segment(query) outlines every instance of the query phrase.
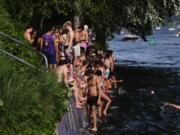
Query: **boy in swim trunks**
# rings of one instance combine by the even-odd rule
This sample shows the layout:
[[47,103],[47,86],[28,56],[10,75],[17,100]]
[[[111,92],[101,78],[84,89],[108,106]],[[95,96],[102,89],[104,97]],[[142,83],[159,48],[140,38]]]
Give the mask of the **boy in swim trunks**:
[[87,80],[88,87],[87,98],[87,102],[89,110],[89,121],[90,125],[89,129],[94,132],[98,131],[97,130],[97,123],[96,108],[100,102],[100,98],[101,98],[99,94],[100,88],[99,84],[99,80],[97,76],[95,76],[93,70],[89,70],[89,78]]

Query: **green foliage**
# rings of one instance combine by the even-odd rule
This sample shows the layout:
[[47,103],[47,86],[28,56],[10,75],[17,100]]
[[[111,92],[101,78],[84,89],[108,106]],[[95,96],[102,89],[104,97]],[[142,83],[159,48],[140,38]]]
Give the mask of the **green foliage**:
[[0,97],[1,103],[3,102],[0,107],[0,134],[7,135],[46,135],[53,134],[55,122],[60,119],[60,118],[66,110],[67,91],[63,85],[57,83],[56,76],[52,73],[38,73],[35,71],[29,70],[29,72],[19,74],[18,69],[14,65],[12,61],[4,60],[8,59],[0,54],[0,61],[1,65],[0,72]]
[[11,15],[11,17],[23,23],[23,24],[27,24],[31,22],[37,29],[41,26],[43,26],[43,23],[46,18],[49,18],[53,24],[61,24],[65,22],[63,21],[69,20],[73,20],[75,15],[79,15],[83,24],[87,24],[91,27],[93,27],[97,35],[97,40],[102,43],[105,43],[106,39],[119,28],[125,27],[130,31],[136,34],[142,35],[146,35],[151,33],[153,27],[163,23],[164,18],[168,16],[176,15],[180,15],[180,4],[179,0],[119,0],[61,0],[37,0],[39,1],[31,0],[22,1],[16,0],[5,0],[6,8]]
[[[73,13],[72,5],[73,1],[68,0],[28,0],[24,1],[18,0],[7,0],[4,2],[7,10],[10,14],[12,19],[13,19],[20,22],[25,25],[29,24],[33,24],[33,26],[38,30],[42,30],[39,28],[44,27],[44,20],[51,18],[52,23],[56,23],[56,19],[57,20],[65,21],[66,17],[68,16],[72,17]],[[59,19],[58,15],[62,17]],[[63,18],[64,16],[64,20]]]
[[131,32],[137,34],[141,36],[145,36],[146,35],[151,34],[152,28],[161,24],[162,24],[165,18],[168,17],[175,15],[180,15],[180,4],[179,0],[126,0],[79,0],[80,2],[79,3],[81,7],[81,14],[82,22],[85,23],[94,28],[97,35],[97,40],[101,42],[101,43],[105,43],[106,39],[113,33],[117,30],[122,28],[122,27],[127,29]]
[[[42,63],[41,61],[42,61],[39,55],[24,48],[20,45],[18,45],[10,40],[0,35],[0,42],[1,40],[0,48],[4,49],[9,52],[20,58],[21,58],[34,65],[38,67],[39,68]],[[24,39],[23,38],[23,29],[16,23],[15,22],[10,16],[8,12],[6,11],[5,4],[3,1],[4,0],[0,0],[0,13],[1,11],[0,18],[0,31],[5,33],[8,34],[16,39],[20,40],[21,42],[25,43]]]
[[[56,76],[52,73],[44,73],[35,71],[19,63],[18,63],[6,56],[2,55],[2,52],[0,52],[0,61],[1,65],[0,70],[0,134],[5,135],[46,135],[53,134],[55,122],[60,119],[66,110],[66,101],[68,100],[66,88],[62,84],[58,84]],[[4,0],[0,0],[0,30],[11,35],[17,39],[21,40],[23,43],[23,30],[20,24],[23,24],[21,20],[17,23],[17,18],[12,18],[12,14],[10,15],[5,8],[5,4]],[[0,36],[0,48],[2,48],[9,52],[34,64],[39,68],[38,64],[42,64],[39,57],[34,53],[22,48],[21,45],[19,46],[7,39]],[[12,6],[12,10],[15,10],[12,5],[8,6]]]
[[2,0],[0,0],[0,14],[1,12],[0,17],[0,30],[2,31],[3,29],[3,31],[12,35],[14,34],[11,32],[15,32],[15,28],[10,19],[10,17],[8,13],[4,7],[3,6],[4,4]]

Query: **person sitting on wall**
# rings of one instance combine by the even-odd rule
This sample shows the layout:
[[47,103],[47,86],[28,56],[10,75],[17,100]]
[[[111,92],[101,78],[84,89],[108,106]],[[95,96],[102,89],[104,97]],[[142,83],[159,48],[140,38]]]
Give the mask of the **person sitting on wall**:
[[66,59],[65,62],[64,60],[62,64],[61,62],[61,64],[56,70],[57,75],[58,79],[58,82],[62,82],[67,86],[65,87],[69,88],[68,81],[68,73],[70,72],[68,67],[69,67],[71,63],[70,64],[70,60]]

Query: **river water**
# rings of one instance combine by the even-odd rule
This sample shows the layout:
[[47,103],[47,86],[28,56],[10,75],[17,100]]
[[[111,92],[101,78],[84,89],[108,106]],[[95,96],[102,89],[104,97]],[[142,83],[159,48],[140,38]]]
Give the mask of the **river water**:
[[115,92],[111,96],[113,101],[110,110],[108,117],[103,120],[103,124],[100,124],[100,130],[98,135],[180,135],[180,110],[162,106],[167,102],[173,103],[179,105],[180,105],[180,38],[174,36],[177,31],[170,31],[166,28],[162,28],[161,30],[154,30],[153,35],[148,37],[151,42],[144,42],[140,39],[135,42],[125,42],[121,41],[122,37],[121,35],[115,35],[114,39],[108,42],[110,49],[114,51],[117,63],[116,72],[116,77],[119,79],[124,79],[124,83],[121,85],[122,89],[115,89]]

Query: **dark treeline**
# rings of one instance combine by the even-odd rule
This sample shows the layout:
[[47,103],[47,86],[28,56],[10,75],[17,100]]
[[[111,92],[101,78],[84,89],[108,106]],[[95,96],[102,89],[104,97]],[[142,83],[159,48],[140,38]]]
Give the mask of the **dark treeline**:
[[27,25],[28,24],[32,24],[37,30],[41,31],[45,26],[44,24],[47,19],[51,20],[53,25],[59,25],[63,24],[66,20],[70,20],[74,22],[74,27],[78,27],[82,24],[86,24],[93,28],[97,35],[97,39],[99,43],[104,44],[107,38],[114,32],[119,29],[123,28],[127,28],[131,32],[139,35],[143,38],[146,35],[151,34],[152,28],[159,25],[163,23],[163,19],[170,16],[175,15],[179,15],[180,11],[180,5],[179,0],[118,0],[24,0],[26,1],[18,0],[0,0],[4,1],[6,9],[10,14],[12,19],[21,24]]

